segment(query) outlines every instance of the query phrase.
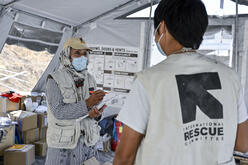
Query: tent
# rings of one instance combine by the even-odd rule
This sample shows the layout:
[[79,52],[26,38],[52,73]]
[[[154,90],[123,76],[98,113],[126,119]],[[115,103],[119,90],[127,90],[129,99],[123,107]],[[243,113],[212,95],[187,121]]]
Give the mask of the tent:
[[[36,0],[0,0],[0,51],[3,48],[5,43],[12,44],[16,44],[21,43],[23,46],[33,50],[40,51],[46,49],[43,45],[49,45],[48,51],[55,54],[48,66],[33,89],[34,92],[45,92],[45,83],[47,75],[53,71],[58,67],[59,55],[63,47],[64,42],[71,36],[82,37],[95,49],[94,55],[100,54],[105,63],[108,59],[109,64],[96,64],[101,58],[94,56],[92,60],[100,70],[96,70],[94,66],[90,66],[95,77],[100,77],[98,85],[101,87],[118,92],[128,92],[128,90],[120,90],[124,88],[129,90],[128,83],[132,80],[134,73],[151,66],[151,58],[153,50],[151,45],[153,40],[152,35],[153,30],[152,9],[148,18],[128,18],[127,16],[147,7],[152,8],[153,4],[158,4],[159,0],[103,0],[99,1],[95,0],[75,0],[71,2],[64,0],[44,0],[40,1]],[[209,39],[214,37],[216,33],[221,32],[222,36],[231,37],[231,43],[232,49],[230,50],[233,55],[231,59],[231,66],[235,68],[239,73],[246,97],[248,97],[247,78],[248,32],[248,15],[238,15],[236,16],[209,16],[209,27],[204,38]],[[115,53],[110,57],[119,62],[119,70],[112,69],[110,64],[114,62],[106,53],[111,51]],[[240,5],[247,5],[248,0],[239,0]],[[220,7],[226,1],[231,0],[220,0]],[[107,71],[111,70],[110,75],[106,71],[106,65],[110,65]],[[206,45],[204,52],[211,52]],[[120,68],[124,61],[126,69]],[[225,45],[222,39],[219,43]],[[127,78],[129,82],[125,82]],[[217,45],[213,42],[212,45]]]
[[[66,40],[71,37],[83,37],[93,50],[90,56],[90,64],[88,68],[97,80],[98,87],[108,91],[112,91],[118,95],[120,102],[116,102],[115,105],[122,106],[127,94],[130,90],[130,85],[136,73],[156,63],[152,60],[156,53],[152,37],[154,29],[152,16],[153,8],[160,0],[75,0],[71,1],[65,0],[0,0],[0,54],[6,44],[11,45],[16,45],[30,49],[38,52],[45,50],[53,55],[49,64],[41,75],[38,81],[32,90],[34,92],[45,92],[45,86],[47,75],[52,72],[58,67],[59,57],[61,51]],[[247,105],[248,105],[248,46],[248,15],[244,14],[239,14],[237,9],[236,15],[227,16],[225,15],[213,15],[209,16],[209,25],[200,51],[207,54],[212,58],[215,58],[234,68],[240,74],[240,81],[243,87]],[[31,67],[19,73],[9,71],[1,74],[2,68],[0,68],[0,76],[5,76],[0,78],[0,86],[4,85],[8,88],[7,84],[2,82],[3,80],[12,79],[18,80],[22,83],[29,83],[24,79],[20,79],[18,76],[25,74]],[[220,8],[225,8],[224,2],[231,1],[236,2],[236,7],[241,6],[248,5],[248,0],[219,0],[220,4]],[[144,18],[132,17],[128,17],[131,15],[148,7],[148,17]],[[216,50],[219,52],[224,51],[224,56],[215,56]],[[30,59],[33,60],[38,60],[38,64],[44,61],[37,59]],[[8,59],[14,62],[14,59]]]

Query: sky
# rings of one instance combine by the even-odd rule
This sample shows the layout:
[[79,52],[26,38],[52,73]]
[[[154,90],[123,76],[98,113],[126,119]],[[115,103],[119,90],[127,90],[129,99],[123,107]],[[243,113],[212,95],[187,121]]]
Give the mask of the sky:
[[[236,13],[236,3],[230,0],[224,0],[224,8],[222,11],[220,8],[220,0],[202,0],[206,7],[208,15],[235,15]],[[146,9],[140,11],[129,16],[127,17],[149,17],[150,12],[150,8],[146,8]],[[239,5],[239,14],[248,14],[248,6],[243,5]],[[152,17],[154,14],[154,12],[157,6],[158,5],[154,5],[152,11]]]

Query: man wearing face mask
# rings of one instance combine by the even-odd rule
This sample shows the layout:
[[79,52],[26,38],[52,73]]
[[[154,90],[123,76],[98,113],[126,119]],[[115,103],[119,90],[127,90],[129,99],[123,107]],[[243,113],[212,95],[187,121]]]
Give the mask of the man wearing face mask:
[[199,47],[203,39],[204,34],[208,25],[208,16],[204,4],[199,0],[162,0],[156,9],[154,19],[155,39],[158,48],[162,55],[168,58],[157,65],[138,74],[128,98],[117,119],[125,124],[123,132],[116,153],[114,161],[114,165],[210,165],[235,165],[233,154],[234,149],[241,152],[248,152],[248,126],[247,121],[248,117],[241,86],[238,76],[232,69],[216,61],[209,59],[204,55],[200,54],[196,51]]
[[[60,56],[60,66],[56,71],[48,76],[46,89],[46,93],[48,105],[48,125],[47,136],[48,150],[47,154],[46,165],[78,165],[95,156],[97,151],[95,145],[99,138],[99,127],[95,119],[101,115],[101,113],[105,107],[99,110],[95,107],[104,97],[104,91],[100,90],[96,90],[96,80],[87,72],[88,56],[88,51],[90,50],[82,38],[70,38],[65,44]],[[95,91],[91,96],[90,91]]]

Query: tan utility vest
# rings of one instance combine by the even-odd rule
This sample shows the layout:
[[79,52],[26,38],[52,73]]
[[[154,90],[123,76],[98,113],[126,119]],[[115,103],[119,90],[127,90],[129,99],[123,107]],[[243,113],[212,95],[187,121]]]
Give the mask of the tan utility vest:
[[237,112],[239,92],[240,87],[238,77],[234,71],[224,65],[209,59],[197,53],[186,53],[182,54],[177,54],[169,56],[166,60],[157,65],[138,74],[138,77],[146,90],[150,101],[150,114],[146,134],[137,153],[136,160],[136,165],[230,165],[235,165],[233,157],[233,153],[235,142],[237,126]]
[[[49,147],[56,148],[69,149],[73,149],[76,147],[81,134],[81,129],[82,129],[80,125],[81,119],[73,120],[59,120],[55,118],[50,109],[49,104],[48,103],[48,119],[47,142]],[[78,90],[75,85],[74,81],[72,77],[65,69],[61,68],[48,76],[52,77],[55,80],[60,90],[63,97],[63,102],[68,104],[73,103],[79,102],[81,97],[80,97],[77,90]],[[89,90],[89,88],[93,88],[96,89],[96,84],[94,78],[88,73],[83,84],[86,85],[86,90]],[[86,91],[88,95],[85,99],[89,98],[89,91]]]

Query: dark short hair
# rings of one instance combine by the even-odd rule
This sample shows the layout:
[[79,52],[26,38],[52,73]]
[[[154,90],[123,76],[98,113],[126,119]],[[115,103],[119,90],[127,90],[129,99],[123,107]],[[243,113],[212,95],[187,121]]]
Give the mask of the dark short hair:
[[159,4],[155,12],[154,21],[154,29],[158,26],[160,22],[164,20],[168,30],[173,37],[182,45],[185,47],[189,48],[198,49],[203,39],[203,36],[207,28],[208,24],[208,17],[205,6],[201,0],[162,0]]

